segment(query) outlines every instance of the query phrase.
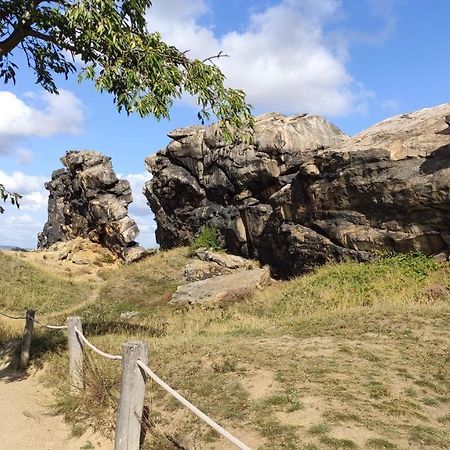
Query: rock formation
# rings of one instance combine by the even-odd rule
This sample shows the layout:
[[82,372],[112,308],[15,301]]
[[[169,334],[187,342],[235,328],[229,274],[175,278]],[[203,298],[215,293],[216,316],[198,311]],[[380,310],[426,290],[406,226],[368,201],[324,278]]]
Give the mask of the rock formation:
[[215,252],[202,248],[195,252],[195,257],[185,268],[185,278],[190,283],[179,286],[169,302],[176,305],[206,304],[220,306],[230,302],[242,301],[252,295],[255,291],[272,283],[269,267],[260,267],[258,263],[238,256]]
[[108,247],[111,251],[126,262],[131,262],[143,256],[146,252],[134,241],[139,231],[135,221],[128,216],[128,204],[132,202],[132,195],[129,182],[125,180],[119,180],[113,170],[110,158],[94,151],[69,151],[61,160],[65,168],[60,169],[53,172],[51,181],[44,185],[49,192],[48,219],[43,230],[38,236],[38,248],[46,248],[57,242],[70,240],[79,237],[87,238]]
[[185,266],[185,277],[186,281],[191,282],[199,281],[219,276],[230,274],[237,271],[246,271],[255,269],[260,267],[258,263],[254,261],[237,256],[224,253],[214,252],[204,248],[200,248],[195,253],[196,258],[195,258]]
[[158,242],[163,249],[190,243],[204,224],[215,227],[220,231],[224,244],[231,253],[258,259],[284,277],[307,271],[317,264],[348,259],[365,260],[378,251],[418,251],[428,254],[448,252],[450,242],[450,103],[388,119],[351,138],[318,116],[306,115],[287,117],[275,113],[257,117],[252,144],[229,145],[221,140],[216,126],[179,129],[168,135],[174,140],[165,148],[145,161],[153,177],[146,185],[144,192],[156,217]]

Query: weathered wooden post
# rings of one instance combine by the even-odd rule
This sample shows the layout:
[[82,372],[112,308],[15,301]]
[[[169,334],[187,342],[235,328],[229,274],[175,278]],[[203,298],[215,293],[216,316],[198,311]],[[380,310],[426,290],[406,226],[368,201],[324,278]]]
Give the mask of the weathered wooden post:
[[22,341],[20,363],[20,370],[25,370],[27,367],[29,362],[31,342],[34,325],[35,314],[35,310],[29,309],[26,313],[26,319],[23,337]]
[[119,408],[117,418],[115,436],[115,450],[139,450],[140,442],[141,427],[144,403],[146,376],[137,364],[139,358],[144,364],[148,364],[148,354],[147,345],[143,342],[128,342],[123,344],[122,361],[122,375]]
[[69,350],[69,370],[70,384],[72,392],[78,391],[84,388],[83,363],[83,345],[80,338],[75,331],[75,327],[81,332],[83,331],[81,318],[77,316],[67,317],[68,344]]

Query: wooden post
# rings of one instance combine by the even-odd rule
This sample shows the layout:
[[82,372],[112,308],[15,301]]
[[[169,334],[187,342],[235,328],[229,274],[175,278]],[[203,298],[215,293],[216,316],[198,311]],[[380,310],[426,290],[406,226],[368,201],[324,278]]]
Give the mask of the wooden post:
[[81,340],[75,330],[75,326],[82,333],[82,325],[81,318],[77,316],[67,317],[68,342],[69,352],[69,368],[70,384],[72,392],[78,391],[84,389],[83,362],[83,345]]
[[122,363],[122,374],[120,398],[116,425],[115,438],[115,450],[138,450],[140,445],[141,424],[144,404],[146,376],[137,364],[137,360],[139,359],[146,364],[148,363],[148,354],[147,345],[143,342],[128,342],[123,344]]
[[35,310],[29,309],[26,313],[26,319],[23,337],[22,341],[20,363],[20,370],[25,370],[27,367],[29,362],[30,354],[31,340],[34,326]]

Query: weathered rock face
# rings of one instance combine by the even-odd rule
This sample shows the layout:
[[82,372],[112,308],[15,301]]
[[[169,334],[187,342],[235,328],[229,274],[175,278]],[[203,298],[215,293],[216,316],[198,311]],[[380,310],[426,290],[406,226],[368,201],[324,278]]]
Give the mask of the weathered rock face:
[[57,242],[70,240],[79,237],[87,238],[94,242],[104,245],[120,258],[128,262],[138,259],[144,255],[145,250],[136,244],[135,239],[139,232],[137,225],[128,215],[128,204],[132,202],[132,195],[129,182],[125,180],[119,180],[113,170],[110,158],[94,151],[69,151],[61,160],[65,168],[54,171],[52,175],[52,180],[44,185],[49,192],[48,221],[44,226],[43,232],[38,235],[38,248],[46,248]]
[[171,304],[185,305],[198,304],[208,304],[212,306],[222,306],[229,302],[236,302],[244,300],[250,296],[257,290],[270,284],[274,281],[271,277],[269,267],[260,267],[259,262],[220,252],[214,252],[204,248],[199,248],[195,253],[194,258],[185,266],[185,278],[188,283],[178,287],[170,300]]
[[429,254],[449,251],[450,241],[450,103],[440,106],[386,120],[350,139],[319,116],[306,115],[290,117],[274,114],[261,115],[256,121],[253,144],[227,145],[219,139],[216,126],[179,129],[169,135],[173,140],[166,148],[146,160],[148,169],[154,177],[146,184],[145,193],[158,223],[157,240],[162,248],[188,244],[205,224],[218,229],[228,250],[233,253],[258,259],[273,268],[280,276],[290,276],[309,270],[317,264],[348,259],[365,260],[378,251],[419,251]]
[[196,258],[195,258],[185,266],[185,279],[189,282],[199,281],[214,277],[230,274],[237,271],[245,271],[260,268],[258,263],[254,261],[237,256],[224,253],[214,252],[204,248],[200,248],[195,253]]
[[272,280],[270,276],[270,271],[268,267],[264,267],[243,271],[237,271],[233,273],[212,277],[184,285],[179,286],[169,302],[172,304],[184,305],[199,304],[218,304],[233,301],[240,301],[252,295],[256,290],[271,284]]

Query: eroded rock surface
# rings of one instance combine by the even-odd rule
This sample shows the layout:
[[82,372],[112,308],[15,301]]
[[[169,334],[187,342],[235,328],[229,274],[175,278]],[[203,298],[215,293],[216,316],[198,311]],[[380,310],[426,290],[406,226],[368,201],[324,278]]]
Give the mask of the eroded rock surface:
[[179,286],[169,302],[172,304],[179,304],[183,305],[194,304],[215,304],[230,301],[238,301],[247,298],[256,290],[268,285],[272,282],[270,271],[268,267],[254,269],[234,271],[235,272],[206,279]]
[[49,191],[48,220],[43,230],[38,236],[38,248],[47,248],[56,242],[67,241],[80,237],[89,239],[94,242],[104,245],[125,262],[131,262],[140,258],[145,254],[145,250],[136,243],[135,239],[139,232],[136,222],[128,216],[128,206],[132,201],[132,195],[129,182],[125,180],[119,180],[113,170],[110,158],[96,151],[69,151],[61,160],[65,168],[54,171],[50,182],[46,183],[45,187]]
[[217,227],[228,252],[258,259],[282,276],[290,276],[307,271],[318,264],[349,259],[366,260],[379,251],[420,251],[427,254],[448,253],[450,241],[450,103],[439,106],[388,119],[351,138],[318,116],[306,115],[287,117],[277,114],[266,114],[256,119],[253,143],[228,145],[220,139],[216,125],[175,130],[169,135],[173,140],[166,148],[146,160],[148,169],[154,177],[146,184],[145,193],[157,220],[157,241],[163,249],[189,244],[204,225]]
[[211,251],[205,248],[200,248],[195,253],[195,258],[185,266],[185,279],[189,282],[199,281],[218,276],[230,274],[234,272],[254,269],[260,267],[258,262],[247,259],[234,255],[227,254],[223,252],[217,252]]

